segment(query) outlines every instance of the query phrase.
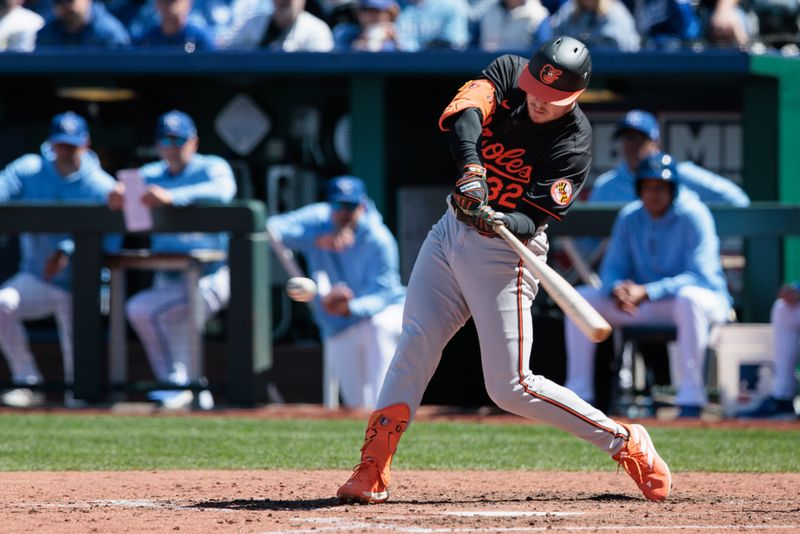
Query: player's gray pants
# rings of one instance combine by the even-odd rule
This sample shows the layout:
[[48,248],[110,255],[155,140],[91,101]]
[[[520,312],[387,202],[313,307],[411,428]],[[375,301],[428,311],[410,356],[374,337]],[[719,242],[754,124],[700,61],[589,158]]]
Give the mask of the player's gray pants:
[[29,273],[18,273],[6,282],[0,290],[0,348],[6,356],[11,372],[13,382],[20,384],[39,384],[43,379],[30,348],[23,324],[25,320],[40,319],[54,315],[58,329],[63,359],[65,384],[73,383],[72,302],[70,293],[58,286],[48,283]]
[[[192,363],[190,336],[192,331],[189,327],[190,317],[185,277],[168,278],[160,274],[155,278],[153,287],[138,293],[130,298],[126,304],[126,315],[144,346],[154,374],[158,381],[184,385],[193,380],[197,380],[201,376],[189,376],[189,370],[199,368]],[[199,283],[199,293],[202,306],[201,315],[198,319],[201,326],[212,316],[227,305],[230,296],[228,267],[224,267],[211,274],[201,277]]]
[[[701,406],[706,404],[707,398],[704,388],[705,353],[708,346],[711,324],[724,323],[730,308],[725,298],[707,289],[694,286],[681,288],[675,298],[642,302],[635,315],[622,311],[605,292],[583,285],[578,290],[612,326],[631,324],[675,324],[677,328],[677,340],[681,361],[681,377],[675,401],[677,405]],[[567,320],[565,326],[567,357],[567,386],[582,397],[591,401],[594,397],[594,357],[595,347],[580,331],[573,321]]]
[[[485,238],[468,225],[460,223],[449,209],[431,230],[422,246],[411,275],[405,304],[402,334],[378,401],[378,408],[397,403],[407,403],[413,416],[421,401],[424,392],[440,361],[443,348],[472,315],[479,335],[483,372],[487,391],[494,402],[503,410],[553,425],[594,444],[612,455],[618,451],[626,434],[622,427],[567,389],[541,376],[532,374],[529,367],[533,333],[530,309],[538,284],[522,266],[520,259],[501,238]],[[528,246],[543,258],[548,250],[547,236],[542,230]],[[554,355],[542,354],[535,357],[549,358]]]

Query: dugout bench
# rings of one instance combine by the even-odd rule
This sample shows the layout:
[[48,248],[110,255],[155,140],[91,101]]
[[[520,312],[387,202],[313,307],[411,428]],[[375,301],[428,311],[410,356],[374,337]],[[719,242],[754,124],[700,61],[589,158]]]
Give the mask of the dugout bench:
[[[231,273],[231,300],[227,310],[227,352],[225,394],[229,402],[247,404],[259,401],[265,392],[257,377],[271,367],[271,311],[269,292],[267,241],[264,231],[265,209],[260,201],[237,201],[227,206],[198,206],[176,209],[165,208],[154,210],[154,232],[226,231],[231,234],[228,256]],[[74,385],[75,397],[97,403],[106,397],[109,383],[105,333],[99,303],[100,275],[103,259],[101,245],[103,233],[124,233],[123,215],[101,206],[54,204],[7,204],[0,207],[0,232],[66,232],[75,235],[73,294],[83,296],[73,300],[76,379]],[[748,208],[711,207],[720,235],[736,235],[744,237],[746,261],[740,319],[745,322],[767,322],[776,290],[783,281],[782,243],[785,236],[800,234],[800,205],[783,205],[775,203],[754,203]],[[598,207],[580,204],[574,207],[564,221],[552,224],[548,231],[551,237],[562,235],[585,236],[609,234],[619,206]]]

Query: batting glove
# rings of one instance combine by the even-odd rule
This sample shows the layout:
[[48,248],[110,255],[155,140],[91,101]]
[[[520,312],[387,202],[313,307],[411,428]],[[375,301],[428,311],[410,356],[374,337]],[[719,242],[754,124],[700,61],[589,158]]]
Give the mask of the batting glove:
[[468,215],[477,215],[480,208],[486,207],[488,203],[489,191],[486,181],[486,169],[482,166],[475,164],[469,164],[464,167],[462,175],[457,182],[451,194],[452,199],[460,210]]

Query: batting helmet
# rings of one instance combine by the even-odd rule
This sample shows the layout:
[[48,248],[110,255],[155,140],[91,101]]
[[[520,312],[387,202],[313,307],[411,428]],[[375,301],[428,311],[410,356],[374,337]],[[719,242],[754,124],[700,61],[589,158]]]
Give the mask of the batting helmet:
[[641,185],[642,181],[647,179],[658,180],[668,183],[672,189],[672,197],[675,198],[679,181],[679,177],[674,159],[671,155],[660,152],[656,152],[642,160],[637,169],[635,181],[637,196],[640,196]]
[[591,57],[587,48],[581,41],[567,36],[561,36],[546,42],[536,51],[527,65],[518,77],[518,86],[524,91],[544,101],[557,105],[568,105],[575,101],[586,88],[590,79],[592,67]]

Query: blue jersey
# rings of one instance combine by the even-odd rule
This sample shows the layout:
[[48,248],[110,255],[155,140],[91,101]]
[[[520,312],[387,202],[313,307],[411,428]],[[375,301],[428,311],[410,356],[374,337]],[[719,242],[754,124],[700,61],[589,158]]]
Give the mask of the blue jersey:
[[[225,29],[231,24],[232,8],[230,0],[194,0],[192,5],[188,20],[195,26],[203,27],[210,35],[215,36],[221,30]],[[147,0],[136,5],[136,12],[128,15],[130,20],[127,25],[132,35],[141,36],[149,28],[159,26],[160,18],[155,6],[156,0]],[[116,0],[116,3],[121,3],[127,0]],[[270,8],[272,7],[272,1],[268,1]]]
[[115,48],[130,46],[130,37],[124,26],[112,15],[107,11],[102,3],[94,2],[91,9],[91,15],[88,23],[79,33],[68,33],[61,21],[55,18],[48,19],[45,25],[37,34],[37,48],[47,47],[77,46]]
[[134,45],[142,47],[161,47],[176,48],[189,52],[193,52],[196,50],[211,50],[216,48],[213,37],[208,29],[189,20],[181,31],[173,35],[166,35],[162,32],[160,24],[157,23],[147,27],[142,34],[134,39]]
[[405,290],[401,283],[399,272],[399,255],[396,241],[372,203],[356,225],[354,246],[340,252],[318,249],[315,244],[316,238],[336,231],[332,222],[332,209],[330,203],[315,203],[291,212],[270,217],[267,224],[271,233],[287,247],[303,254],[310,273],[324,271],[328,276],[331,284],[344,283],[353,291],[354,297],[349,303],[350,315],[346,317],[330,315],[322,309],[319,294],[313,301],[314,316],[324,338],[332,336],[361,320],[376,315],[390,305],[404,302]]
[[[0,202],[14,201],[31,202],[60,202],[105,204],[109,193],[116,185],[115,180],[102,169],[95,154],[88,151],[83,155],[80,168],[75,172],[65,177],[60,175],[54,165],[54,156],[48,144],[43,144],[41,155],[29,154],[21,157],[9,164],[0,174]],[[74,248],[70,234],[58,234],[24,233],[20,235],[21,271],[42,278],[46,262],[55,252],[60,251],[70,254]],[[68,290],[72,272],[68,267],[49,281]]]
[[[145,164],[140,170],[148,185],[154,185],[169,190],[174,206],[185,206],[200,202],[229,203],[234,197],[237,189],[232,169],[224,159],[216,156],[195,154],[185,168],[179,173],[175,175],[170,174],[166,163],[162,161]],[[152,234],[151,241],[151,251],[156,252],[184,253],[197,249],[227,250],[228,238],[226,233],[190,233],[168,234]],[[219,268],[222,264],[209,266],[207,272]]]
[[416,3],[405,3],[396,21],[396,27],[399,50],[413,52],[433,48],[464,49],[469,41],[469,6],[464,0],[424,0]]
[[695,12],[692,2],[685,0],[634,0],[634,6],[632,10],[636,21],[637,29],[647,43],[656,47],[667,45],[680,45],[682,41],[689,41],[700,37],[701,28],[700,21]]
[[620,212],[615,222],[609,243],[600,270],[603,290],[610,293],[618,282],[628,280],[645,286],[649,298],[654,301],[674,297],[681,288],[687,286],[699,286],[715,292],[728,301],[732,302],[721,266],[719,244],[712,215],[707,207],[700,201],[687,197],[682,203],[675,202],[665,215],[655,220],[638,200],[628,204]]

